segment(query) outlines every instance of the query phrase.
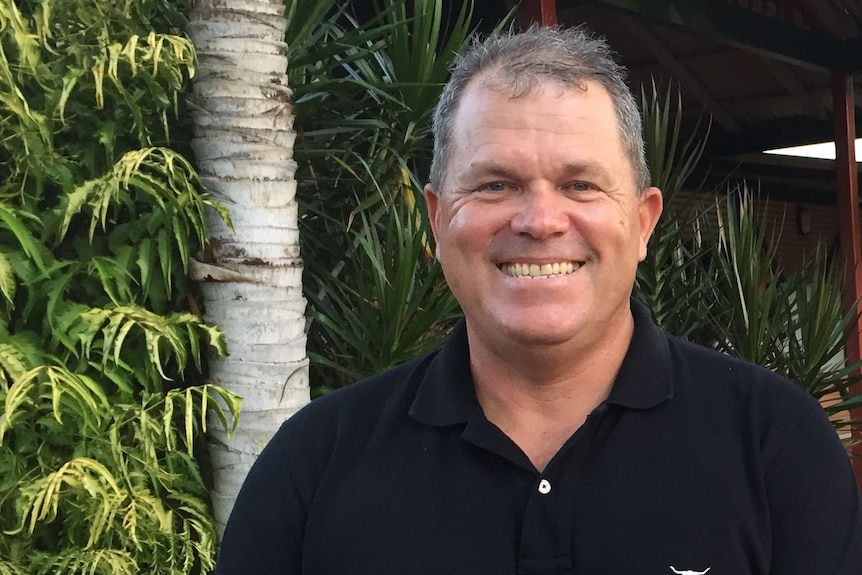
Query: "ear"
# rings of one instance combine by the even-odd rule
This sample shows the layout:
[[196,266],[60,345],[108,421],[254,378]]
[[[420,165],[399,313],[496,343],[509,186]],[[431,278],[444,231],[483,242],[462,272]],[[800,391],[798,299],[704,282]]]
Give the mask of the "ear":
[[647,254],[647,244],[663,211],[663,200],[661,192],[658,188],[650,187],[645,189],[639,198],[640,241],[639,256],[639,261],[643,261]]
[[424,186],[424,195],[428,217],[435,243],[435,257],[440,260],[439,246],[438,223],[437,216],[438,218],[439,200],[438,194],[429,183]]

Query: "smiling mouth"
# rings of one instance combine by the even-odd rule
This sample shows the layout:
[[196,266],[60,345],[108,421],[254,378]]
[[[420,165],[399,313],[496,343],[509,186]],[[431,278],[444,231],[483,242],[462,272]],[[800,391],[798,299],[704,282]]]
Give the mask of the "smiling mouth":
[[547,264],[511,263],[502,264],[498,267],[502,272],[511,277],[535,279],[566,275],[570,274],[577,270],[581,267],[582,263],[578,262],[567,261]]

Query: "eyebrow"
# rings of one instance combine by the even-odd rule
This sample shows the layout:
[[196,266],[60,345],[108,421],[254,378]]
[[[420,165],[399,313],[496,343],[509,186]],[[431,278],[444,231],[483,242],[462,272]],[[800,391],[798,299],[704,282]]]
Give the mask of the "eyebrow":
[[[472,165],[465,175],[468,180],[478,179],[490,176],[497,177],[508,180],[520,180],[519,174],[510,168],[500,163],[492,161],[486,162],[478,162]],[[610,173],[602,166],[592,162],[569,162],[563,165],[561,172],[565,178],[574,176],[605,179],[610,178]]]
[[515,180],[519,179],[517,172],[498,162],[489,161],[487,162],[479,162],[472,164],[465,174],[466,179],[470,180],[483,178],[489,176],[498,177],[509,180]]
[[611,175],[606,168],[598,164],[591,162],[570,162],[563,165],[562,173],[566,176],[586,176],[590,178],[608,179]]

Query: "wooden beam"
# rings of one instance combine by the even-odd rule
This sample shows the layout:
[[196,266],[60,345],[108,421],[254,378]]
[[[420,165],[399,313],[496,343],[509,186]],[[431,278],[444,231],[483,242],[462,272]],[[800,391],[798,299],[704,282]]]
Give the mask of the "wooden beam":
[[[841,244],[846,269],[845,282],[846,309],[855,309],[857,315],[845,348],[845,360],[848,365],[860,361],[862,351],[862,238],[860,228],[859,195],[859,182],[855,157],[855,111],[853,99],[853,79],[850,75],[834,74],[833,79],[834,140],[836,145],[836,161],[838,192],[838,208]],[[858,484],[862,487],[862,446],[857,444],[853,449],[855,457],[853,462]],[[851,427],[852,440],[862,441],[862,428],[856,424]],[[851,420],[862,420],[862,408],[851,410]],[[862,393],[862,380],[853,386],[855,393]],[[862,377],[862,370],[857,368],[851,375]]]
[[680,27],[689,31],[717,38],[735,47],[794,64],[822,69],[848,72],[862,70],[862,42],[844,41],[824,33],[799,27],[722,0],[572,0],[566,4],[592,4],[614,9],[660,24]]
[[557,24],[556,7],[556,0],[524,0],[525,16],[528,22],[534,22],[544,26],[553,26]]
[[[721,100],[721,104],[732,113],[737,110],[750,112],[750,109],[765,106],[772,108],[785,109],[789,106],[799,106],[799,96],[794,94],[770,92],[744,96],[728,97]],[[828,120],[830,132],[827,139],[831,141],[831,128],[832,90],[831,80],[826,84],[808,87],[807,94],[819,109],[825,110],[825,117],[815,116],[822,120]],[[862,91],[857,86],[856,91],[856,98],[862,97]],[[798,114],[791,114],[797,117]]]
[[773,60],[767,62],[767,68],[773,76],[779,83],[799,100],[813,117],[823,119],[827,119],[827,110],[811,91],[807,88],[791,66],[784,62]]
[[[737,55],[737,50],[725,45],[719,46],[712,46],[705,48],[693,50],[683,53],[675,53],[674,56],[680,63],[687,65],[700,59],[707,58]],[[654,58],[647,55],[639,55],[635,58],[628,60],[626,67],[630,74],[636,73],[643,68],[650,68],[655,66],[655,62]]]
[[741,131],[741,126],[719,103],[712,95],[710,90],[683,64],[677,60],[671,51],[643,24],[625,16],[622,19],[632,36],[636,37],[647,50],[652,53],[662,66],[668,70],[683,87],[704,105],[717,123],[727,131]]

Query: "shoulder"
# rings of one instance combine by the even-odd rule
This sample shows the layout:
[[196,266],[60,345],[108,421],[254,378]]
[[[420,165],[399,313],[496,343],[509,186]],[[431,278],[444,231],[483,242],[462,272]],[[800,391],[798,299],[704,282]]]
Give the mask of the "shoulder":
[[765,509],[771,541],[771,573],[858,573],[862,550],[862,514],[854,475],[846,452],[826,414],[817,400],[793,381],[760,366],[666,335],[674,369],[674,413],[688,425],[683,428],[693,438],[699,453],[708,456],[714,475],[721,478],[715,493],[732,493],[735,499],[746,501],[751,510]]
[[389,414],[402,413],[405,417],[428,366],[438,352],[434,352],[329,393],[312,401],[284,422],[266,449],[281,451],[283,456],[290,458],[300,457],[303,461],[324,457],[334,449],[336,444],[361,441],[363,435],[367,436],[375,426]]
[[290,421],[295,419],[297,424],[302,424],[322,418],[330,420],[337,420],[373,419],[377,417],[395,401],[415,394],[417,388],[423,377],[428,365],[438,352],[433,353],[412,360],[381,373],[366,378],[329,393],[313,401],[296,414]]
[[666,335],[672,359],[675,380],[675,389],[680,390],[690,390],[698,394],[714,399],[722,396],[742,402],[765,403],[777,410],[806,411],[819,406],[818,402],[803,388],[789,379],[762,366],[703,347],[670,335]]
[[667,336],[674,370],[674,395],[681,408],[697,414],[703,418],[703,424],[728,437],[734,437],[758,451],[762,463],[765,467],[784,447],[802,426],[814,425],[820,428],[822,440],[838,444],[838,438],[819,402],[803,388],[789,379],[766,368],[671,336]]

